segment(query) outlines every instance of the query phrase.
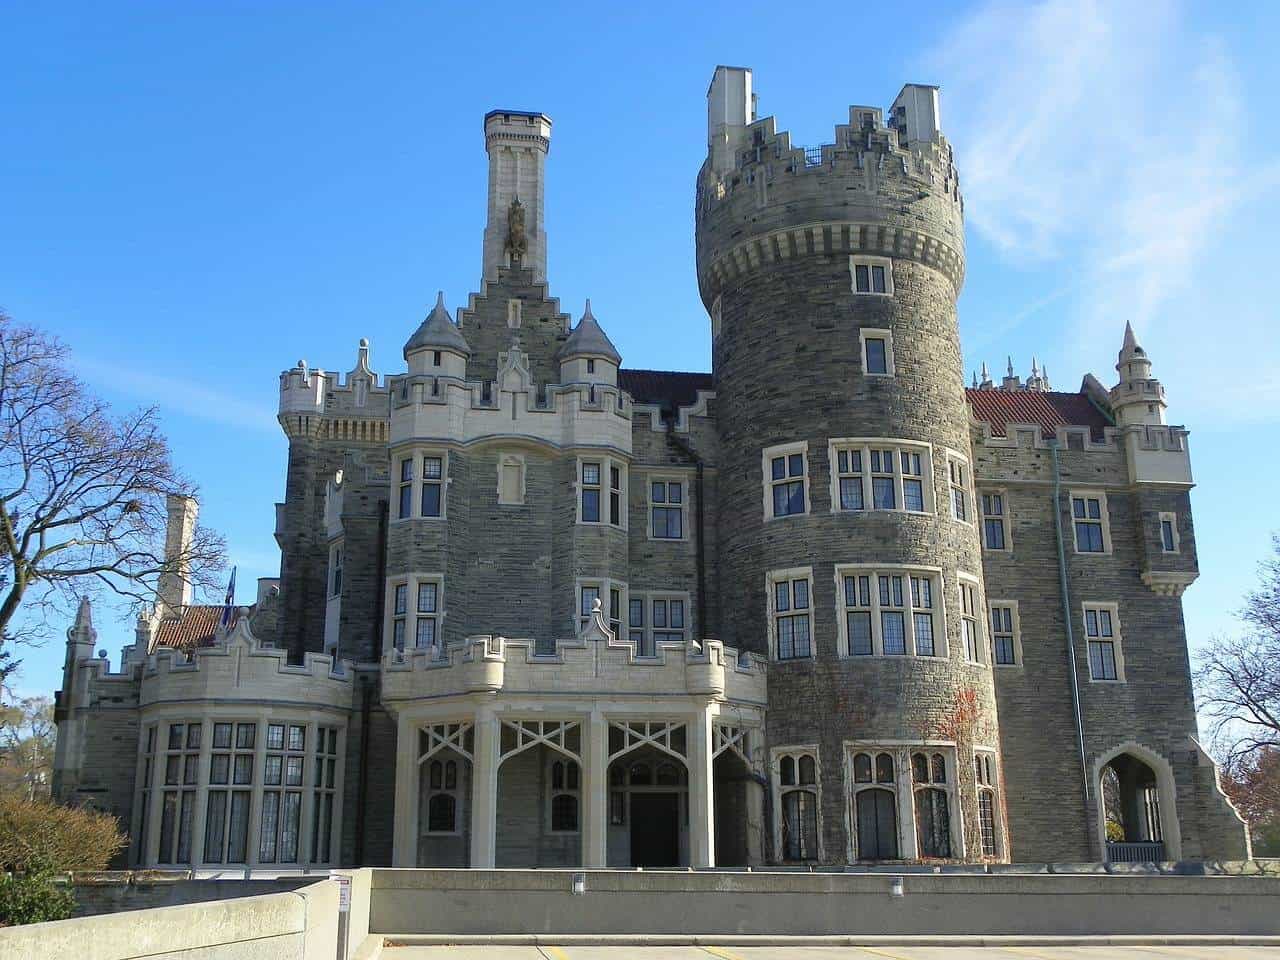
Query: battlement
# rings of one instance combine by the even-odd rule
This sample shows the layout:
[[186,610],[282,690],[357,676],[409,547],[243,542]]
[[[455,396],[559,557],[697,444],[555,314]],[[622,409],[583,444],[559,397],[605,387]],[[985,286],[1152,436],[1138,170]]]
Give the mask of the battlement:
[[658,643],[654,657],[638,657],[636,645],[614,636],[597,607],[578,637],[558,640],[553,650],[543,651],[534,639],[483,635],[472,636],[445,649],[387,650],[382,661],[383,702],[480,693],[591,693],[706,696],[755,704],[764,704],[767,659],[751,652],[742,654],[714,639]]
[[285,649],[265,645],[251,632],[248,608],[241,608],[235,624],[229,632],[220,633],[214,646],[196,648],[190,655],[180,650],[166,647],[159,648],[147,657],[142,672],[141,704],[212,699],[225,700],[271,700],[338,709],[349,709],[354,685],[354,664],[319,653],[307,653],[301,665],[289,664]]
[[362,416],[385,416],[388,385],[369,365],[369,344],[367,339],[362,338],[359,343],[356,367],[344,375],[317,368],[311,370],[305,360],[299,360],[296,365],[280,374],[279,414],[334,412],[344,412]]

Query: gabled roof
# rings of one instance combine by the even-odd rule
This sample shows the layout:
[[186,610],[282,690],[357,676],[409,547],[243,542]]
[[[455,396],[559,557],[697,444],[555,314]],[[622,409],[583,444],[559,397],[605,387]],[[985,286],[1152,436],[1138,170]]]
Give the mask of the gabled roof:
[[618,386],[631,395],[635,403],[654,404],[670,409],[680,406],[691,406],[696,403],[698,391],[714,391],[713,374],[707,373],[620,369],[618,373]]
[[192,605],[185,606],[180,617],[165,619],[160,622],[152,642],[152,648],[168,647],[185,651],[213,645],[215,630],[220,623],[224,608],[222,604],[208,605]]
[[990,424],[992,435],[1007,436],[1007,428],[1010,423],[1039,425],[1045,436],[1053,436],[1059,426],[1088,427],[1093,440],[1102,440],[1104,428],[1114,425],[1112,420],[1090,400],[1084,392],[1074,393],[1050,391],[1011,391],[995,389],[970,389],[965,391],[974,419]]

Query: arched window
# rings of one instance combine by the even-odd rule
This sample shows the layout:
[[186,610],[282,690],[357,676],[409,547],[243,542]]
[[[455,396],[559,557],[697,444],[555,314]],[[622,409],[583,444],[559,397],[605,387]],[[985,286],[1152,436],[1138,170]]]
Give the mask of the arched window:
[[554,759],[550,765],[550,804],[549,815],[551,832],[573,833],[579,831],[580,770],[577,762],[570,759]]
[[811,861],[819,859],[817,816],[819,790],[818,773],[815,756],[810,751],[782,754],[777,758],[780,812],[780,857],[787,861]]
[[912,755],[912,769],[915,793],[914,800],[917,834],[918,856],[933,858],[947,858],[951,856],[949,796],[945,786],[948,780],[945,756],[940,753],[927,754],[918,752]]
[[878,787],[862,789],[856,793],[855,806],[857,841],[857,857],[861,860],[899,860],[897,817],[896,812],[896,795],[894,791]]
[[641,785],[652,785],[652,773],[651,769],[647,764],[641,763],[632,764],[630,771],[630,782],[632,786]]
[[876,756],[876,779],[877,783],[890,784],[894,782],[894,764],[893,757],[888,752],[882,752]]
[[951,857],[950,822],[948,796],[944,790],[933,787],[916,790],[915,805],[919,851],[920,857],[937,858],[947,858]]
[[991,753],[975,753],[975,777],[977,788],[979,823],[983,856],[994,858],[997,854],[996,831],[994,758]]
[[456,834],[461,830],[460,806],[462,798],[460,768],[462,761],[446,756],[438,756],[426,763],[426,832]]
[[854,776],[855,783],[870,783],[872,780],[872,761],[870,755],[865,753],[859,753],[855,755],[853,764]]
[[657,765],[656,778],[656,783],[661,786],[669,786],[678,785],[682,782],[680,772],[675,764],[664,762]]

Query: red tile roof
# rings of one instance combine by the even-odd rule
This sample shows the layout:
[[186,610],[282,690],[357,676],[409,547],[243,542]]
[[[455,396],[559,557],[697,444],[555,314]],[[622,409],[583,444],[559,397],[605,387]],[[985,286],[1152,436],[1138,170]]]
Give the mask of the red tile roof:
[[1012,423],[1038,425],[1046,436],[1053,436],[1060,425],[1089,427],[1092,439],[1101,441],[1104,428],[1113,425],[1113,421],[1089,399],[1085,393],[1010,391],[991,389],[965,389],[974,419],[990,424],[992,435],[1007,436],[1007,426]]
[[211,646],[214,642],[214,632],[221,620],[224,607],[219,605],[189,605],[185,607],[180,618],[162,620],[153,639],[152,648],[169,647],[186,651],[201,647]]
[[696,403],[698,390],[714,391],[713,375],[709,373],[677,372],[646,370],[620,369],[618,373],[618,386],[630,394],[636,403],[657,404],[665,407],[691,406]]

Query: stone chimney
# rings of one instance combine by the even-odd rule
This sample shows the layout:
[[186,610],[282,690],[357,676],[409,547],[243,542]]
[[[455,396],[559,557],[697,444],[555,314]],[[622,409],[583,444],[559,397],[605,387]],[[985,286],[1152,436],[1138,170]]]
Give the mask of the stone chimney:
[[194,498],[171,493],[167,498],[168,519],[165,546],[165,565],[159,579],[157,591],[157,612],[161,618],[179,617],[184,608],[192,602],[193,593],[188,556],[190,550],[198,511],[198,504]]

